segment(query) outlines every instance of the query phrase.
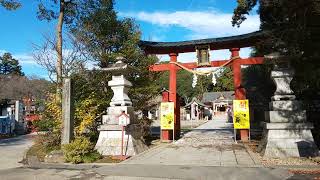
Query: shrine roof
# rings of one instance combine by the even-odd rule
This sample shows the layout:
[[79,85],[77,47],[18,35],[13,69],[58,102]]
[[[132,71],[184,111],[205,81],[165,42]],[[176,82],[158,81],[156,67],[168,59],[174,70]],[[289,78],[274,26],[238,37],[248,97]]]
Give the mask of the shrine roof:
[[206,105],[197,99],[198,98],[193,97],[193,98],[190,103],[186,104],[185,107],[189,107],[190,106],[194,103],[198,104],[200,106],[207,107],[207,105]]
[[223,100],[234,100],[235,96],[234,98],[235,92],[233,91],[222,91],[220,92],[207,92],[203,94],[202,102],[204,103],[213,102],[219,101],[219,99],[222,95],[224,98]]
[[194,40],[187,41],[169,42],[164,42],[144,41],[140,41],[139,45],[146,53],[151,54],[159,54],[180,53],[195,52],[195,47],[201,45],[209,45],[211,50],[238,48],[250,47],[254,46],[256,42],[260,40],[263,36],[264,33],[261,31],[257,31],[251,33],[233,36],[225,37],[214,38]]

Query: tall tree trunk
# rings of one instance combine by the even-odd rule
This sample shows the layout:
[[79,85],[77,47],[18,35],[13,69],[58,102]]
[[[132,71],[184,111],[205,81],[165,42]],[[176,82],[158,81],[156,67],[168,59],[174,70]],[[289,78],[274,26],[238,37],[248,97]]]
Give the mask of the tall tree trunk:
[[59,14],[58,21],[56,29],[57,42],[56,43],[57,61],[56,67],[57,75],[57,92],[61,92],[62,82],[62,68],[63,64],[62,49],[62,31],[64,16],[65,6],[65,2],[64,0],[60,0],[60,9]]

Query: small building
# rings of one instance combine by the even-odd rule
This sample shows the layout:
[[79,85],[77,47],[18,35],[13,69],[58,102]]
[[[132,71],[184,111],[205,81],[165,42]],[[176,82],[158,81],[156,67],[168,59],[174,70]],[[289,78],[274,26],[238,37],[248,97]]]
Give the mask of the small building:
[[159,114],[160,104],[162,100],[162,96],[160,95],[154,97],[148,101],[147,102],[145,105],[148,110],[147,115],[148,119],[150,119],[155,120],[159,118]]
[[189,103],[184,106],[185,107],[187,112],[186,114],[187,118],[185,119],[190,120],[198,120],[206,118],[208,119],[210,116],[210,111],[209,106],[206,105],[196,98],[193,98]]
[[207,92],[203,94],[203,96],[202,103],[203,103],[212,107],[213,113],[213,115],[225,114],[228,106],[232,106],[233,101],[235,96],[234,95],[234,91],[224,91],[220,92]]
[[23,118],[23,106],[21,102],[22,101],[14,100],[1,99],[0,102],[0,134],[11,134],[20,130],[24,131],[25,126]]

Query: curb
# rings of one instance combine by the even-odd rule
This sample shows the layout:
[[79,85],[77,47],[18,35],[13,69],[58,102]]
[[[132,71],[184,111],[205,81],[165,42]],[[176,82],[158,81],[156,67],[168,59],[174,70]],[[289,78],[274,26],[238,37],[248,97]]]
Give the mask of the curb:
[[84,170],[97,168],[105,166],[114,166],[120,163],[86,163],[80,164],[62,163],[46,163],[38,161],[35,156],[32,156],[28,158],[28,164],[25,165],[24,167],[25,167],[33,169],[60,169],[79,170]]
[[320,170],[320,165],[275,165],[273,166],[266,166],[266,168],[284,169],[289,169],[304,170],[311,170],[309,171],[316,170]]
[[[64,164],[46,163],[40,163],[38,164],[33,164],[25,166],[25,167],[33,169],[61,169],[78,170],[82,170],[93,169],[98,168],[103,166],[104,165],[88,164],[67,164],[69,163]],[[115,164],[111,164],[109,165],[113,165]]]
[[[32,144],[31,144],[27,147],[28,148],[24,150],[22,159],[17,163],[20,163],[24,165],[28,164],[28,159],[27,154],[29,150],[34,144],[34,139],[32,139]],[[35,136],[37,135],[34,134],[26,134],[22,136],[32,136],[30,137]]]

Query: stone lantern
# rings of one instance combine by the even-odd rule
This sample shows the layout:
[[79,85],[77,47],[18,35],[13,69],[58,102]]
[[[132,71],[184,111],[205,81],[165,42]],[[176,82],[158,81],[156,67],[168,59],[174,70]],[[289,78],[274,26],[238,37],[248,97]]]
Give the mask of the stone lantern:
[[266,144],[264,144],[265,148],[263,153],[265,157],[283,158],[288,157],[299,157],[318,156],[318,150],[315,144],[311,131],[313,128],[313,124],[307,121],[306,110],[303,110],[302,103],[297,100],[290,86],[290,83],[293,78],[294,72],[290,64],[291,59],[299,57],[292,57],[282,56],[278,53],[273,53],[265,56],[265,59],[273,64],[273,69],[271,72],[271,77],[276,85],[276,90],[271,98],[271,102],[269,104],[270,111],[265,112],[267,123],[265,123],[266,138]]
[[[113,96],[110,103],[110,107],[107,108],[107,115],[103,115],[102,120],[102,125],[99,126],[99,137],[97,143],[95,147],[100,154],[105,155],[120,155],[122,147],[122,132],[121,115],[125,114],[128,119],[129,125],[136,123],[136,117],[134,113],[134,108],[132,107],[132,103],[128,95],[128,90],[133,84],[125,78],[125,74],[126,75],[136,70],[132,67],[123,62],[124,58],[117,58],[118,61],[114,64],[111,65],[106,68],[103,68],[100,70],[110,72],[112,75],[112,80],[108,82],[108,86],[110,86],[113,91]],[[125,146],[124,148],[125,156],[131,156],[143,151],[146,149],[146,146],[142,146],[143,143],[140,143],[139,147],[136,145],[140,138],[136,134],[134,138],[131,133],[125,130],[125,137],[124,135]]]

